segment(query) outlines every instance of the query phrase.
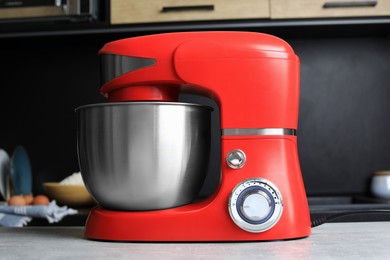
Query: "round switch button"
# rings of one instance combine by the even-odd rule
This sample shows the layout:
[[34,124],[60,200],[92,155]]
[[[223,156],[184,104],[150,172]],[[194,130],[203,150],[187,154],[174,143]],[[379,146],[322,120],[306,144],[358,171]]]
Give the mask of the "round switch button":
[[229,167],[233,169],[238,169],[243,167],[246,161],[246,157],[244,152],[240,150],[236,149],[231,151],[227,154],[226,161]]

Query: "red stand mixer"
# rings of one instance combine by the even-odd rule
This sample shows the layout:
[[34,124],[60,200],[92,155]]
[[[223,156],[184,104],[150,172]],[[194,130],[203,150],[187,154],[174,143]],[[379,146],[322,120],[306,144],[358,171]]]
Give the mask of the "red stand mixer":
[[[220,109],[221,137],[221,168],[219,185],[211,196],[200,202],[191,202],[175,207],[150,210],[127,210],[98,206],[91,210],[86,225],[85,236],[90,239],[120,241],[256,241],[290,239],[309,236],[311,231],[310,216],[298,158],[296,133],[298,117],[299,95],[299,59],[288,44],[280,39],[266,34],[243,32],[191,32],[187,33],[172,33],[129,38],[108,43],[100,51],[105,75],[101,92],[114,104],[121,102],[128,103],[157,102],[162,105],[178,102],[179,93],[191,93],[206,96],[216,101]],[[80,158],[80,167],[87,187],[98,202],[91,188],[94,178],[85,176],[88,169]]]

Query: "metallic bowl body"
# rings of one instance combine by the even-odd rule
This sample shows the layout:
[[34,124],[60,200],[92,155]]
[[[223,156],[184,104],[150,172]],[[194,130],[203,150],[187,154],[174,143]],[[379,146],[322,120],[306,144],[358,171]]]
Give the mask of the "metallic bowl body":
[[78,153],[81,172],[85,185],[93,197],[102,207],[115,210],[140,211],[164,209],[180,206],[192,202],[199,192],[204,181],[209,163],[210,147],[210,133],[211,109],[205,106],[183,103],[159,102],[123,102],[99,104],[83,106],[76,109],[78,124]]

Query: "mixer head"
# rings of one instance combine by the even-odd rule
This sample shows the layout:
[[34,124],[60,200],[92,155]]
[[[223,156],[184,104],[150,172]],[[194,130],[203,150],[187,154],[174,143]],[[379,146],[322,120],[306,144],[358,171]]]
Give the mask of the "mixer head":
[[111,101],[159,100],[164,101],[177,101],[179,93],[183,92],[199,94],[210,97],[216,101],[220,107],[222,128],[261,128],[268,127],[297,129],[297,123],[299,92],[299,59],[288,44],[279,38],[265,34],[242,32],[194,32],[192,33],[177,33],[154,35],[125,39],[108,43],[99,51],[102,58],[103,78],[103,85],[99,91]]

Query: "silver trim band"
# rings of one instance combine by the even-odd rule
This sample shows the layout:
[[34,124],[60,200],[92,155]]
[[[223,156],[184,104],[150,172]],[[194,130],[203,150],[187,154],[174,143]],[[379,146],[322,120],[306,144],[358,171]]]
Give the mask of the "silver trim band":
[[222,129],[222,135],[225,136],[231,136],[250,135],[291,135],[295,136],[297,135],[297,131],[296,129],[282,128],[230,128],[226,129]]

